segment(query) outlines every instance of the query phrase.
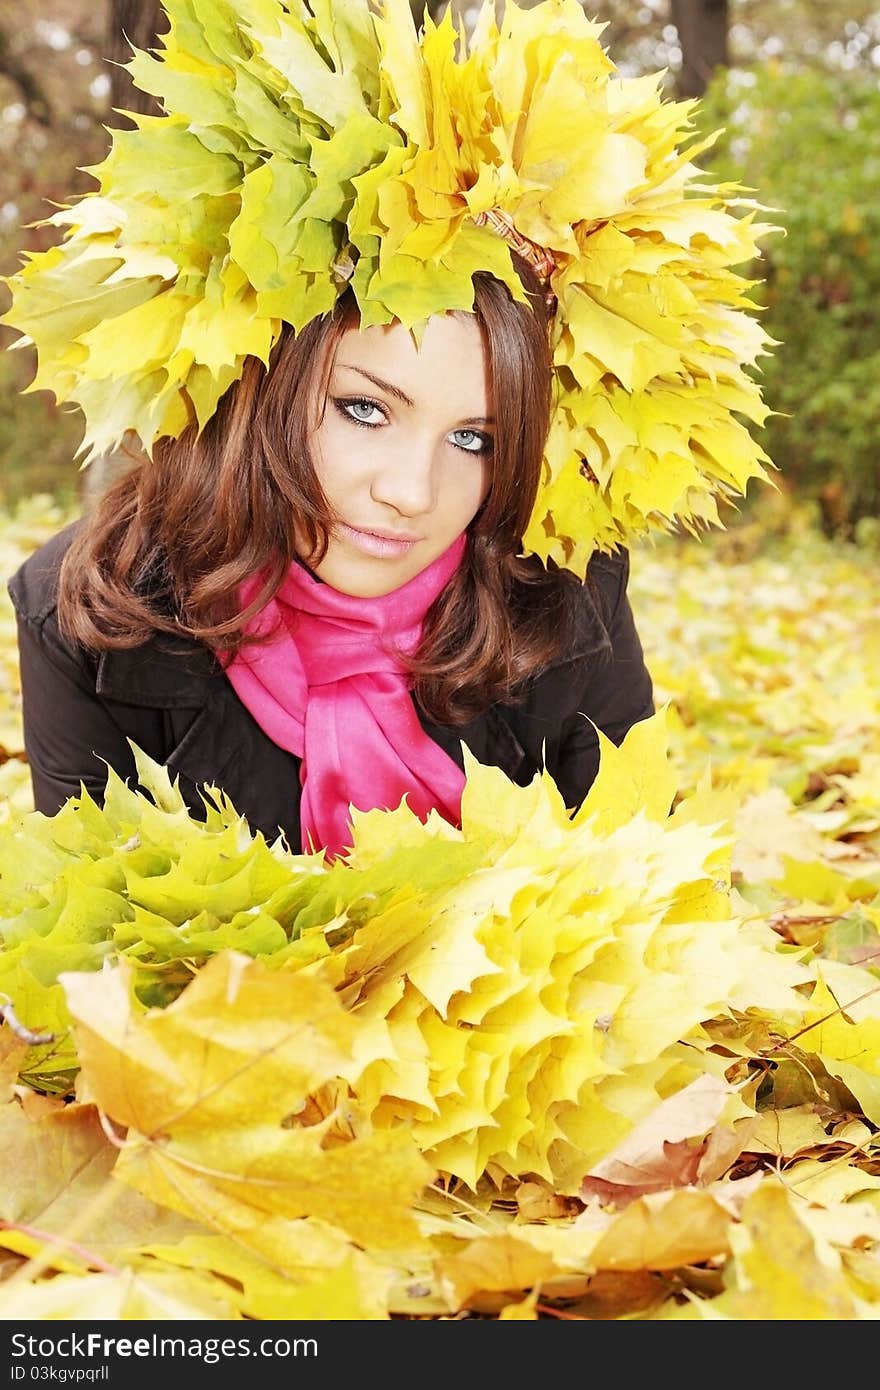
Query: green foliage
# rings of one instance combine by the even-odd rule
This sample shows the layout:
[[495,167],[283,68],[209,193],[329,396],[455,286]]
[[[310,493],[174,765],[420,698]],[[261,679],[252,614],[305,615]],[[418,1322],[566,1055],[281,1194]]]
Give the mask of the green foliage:
[[718,73],[699,109],[701,131],[724,127],[724,135],[702,161],[713,174],[743,182],[784,228],[784,236],[772,239],[754,273],[764,281],[758,295],[766,307],[765,328],[781,344],[763,366],[764,395],[773,412],[763,444],[792,488],[821,502],[827,529],[849,533],[860,518],[880,514],[880,466],[877,449],[877,422],[880,418],[880,318],[875,311],[880,291],[880,202],[875,195],[880,175],[880,92],[875,79],[856,74],[838,75],[769,65],[752,71]]

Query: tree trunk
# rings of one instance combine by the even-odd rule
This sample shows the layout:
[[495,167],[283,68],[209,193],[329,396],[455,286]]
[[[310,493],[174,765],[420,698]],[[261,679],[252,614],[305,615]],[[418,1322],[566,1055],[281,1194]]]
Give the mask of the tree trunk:
[[[432,20],[438,22],[447,6],[448,0],[410,0],[410,6],[417,30],[422,28],[426,9]],[[453,1],[452,8],[455,13],[456,6]],[[454,19],[458,16],[454,14]]]
[[156,47],[157,34],[167,32],[166,16],[160,8],[159,0],[110,0],[107,12],[107,23],[104,46],[104,56],[109,66],[111,110],[107,118],[107,125],[130,129],[132,122],[118,113],[118,107],[140,113],[157,114],[160,108],[154,98],[134,86],[128,73],[122,65],[131,59],[133,46],[143,50]]
[[677,30],[682,54],[682,66],[676,84],[678,97],[684,99],[702,96],[716,68],[728,65],[728,29],[729,25],[728,0],[670,0],[670,17]]

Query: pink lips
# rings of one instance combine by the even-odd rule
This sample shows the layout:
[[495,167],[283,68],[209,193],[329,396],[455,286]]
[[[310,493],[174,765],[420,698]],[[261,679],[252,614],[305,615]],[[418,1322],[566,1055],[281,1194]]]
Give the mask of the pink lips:
[[406,554],[418,540],[414,537],[400,538],[357,529],[341,523],[337,530],[355,546],[366,554],[380,558],[397,558]]

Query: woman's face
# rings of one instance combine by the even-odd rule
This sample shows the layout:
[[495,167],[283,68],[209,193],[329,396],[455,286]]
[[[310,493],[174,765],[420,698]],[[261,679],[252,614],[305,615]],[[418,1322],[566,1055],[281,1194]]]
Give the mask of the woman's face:
[[382,596],[404,585],[439,557],[471,523],[487,492],[494,425],[487,356],[479,324],[472,314],[447,314],[431,317],[418,347],[410,331],[399,324],[346,329],[334,352],[324,415],[309,438],[316,473],[336,521],[330,531],[327,553],[312,569],[337,591],[360,597]]

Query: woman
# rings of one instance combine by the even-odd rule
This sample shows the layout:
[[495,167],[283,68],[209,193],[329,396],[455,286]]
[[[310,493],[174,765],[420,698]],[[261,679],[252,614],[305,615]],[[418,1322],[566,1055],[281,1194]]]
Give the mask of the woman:
[[663,102],[661,80],[618,78],[578,0],[546,0],[527,9],[485,1],[470,36],[428,19],[417,33],[408,0],[348,0],[341,6],[212,0],[203,25],[187,0],[165,0],[169,28],[156,55],[137,53],[128,70],[164,111],[116,132],[93,193],[48,218],[65,236],[11,277],[11,322],[37,350],[37,386],[83,409],[86,463],[131,436],[145,453],[85,517],[26,562],[10,583],[18,616],[25,733],[37,807],[51,814],[83,784],[100,799],[107,765],[133,779],[133,745],[170,769],[196,815],[205,783],[223,789],[256,830],[335,855],[351,845],[351,810],[399,806],[458,820],[466,750],[523,784],[545,767],[573,812],[598,771],[598,729],[615,742],[652,711],[652,689],[627,596],[628,538],[680,522],[693,531],[719,520],[715,499],[741,495],[766,460],[745,426],[767,415],[749,367],[767,346],[735,266],[754,260],[760,224],[734,213],[730,185],[715,189],[676,142],[691,139],[692,104]]
[[[51,815],[83,785],[100,802],[108,765],[134,781],[133,743],[172,771],[193,813],[204,814],[200,785],[220,785],[254,828],[300,846],[338,852],[350,844],[347,805],[395,807],[403,797],[422,816],[435,807],[454,823],[463,786],[463,745],[523,785],[545,765],[572,810],[580,804],[598,769],[597,726],[615,741],[652,710],[651,686],[626,594],[627,554],[594,557],[587,584],[522,554],[522,535],[534,505],[551,408],[548,326],[543,296],[524,262],[519,271],[532,292],[525,305],[489,275],[476,276],[475,312],[432,316],[419,343],[400,323],[360,329],[352,298],[341,298],[334,312],[280,338],[267,371],[253,358],[201,434],[157,442],[153,461],[141,460],[106,492],[90,514],[26,560],[9,587],[17,613],[26,747],[37,809]],[[306,605],[311,622],[305,650],[295,617]]]

